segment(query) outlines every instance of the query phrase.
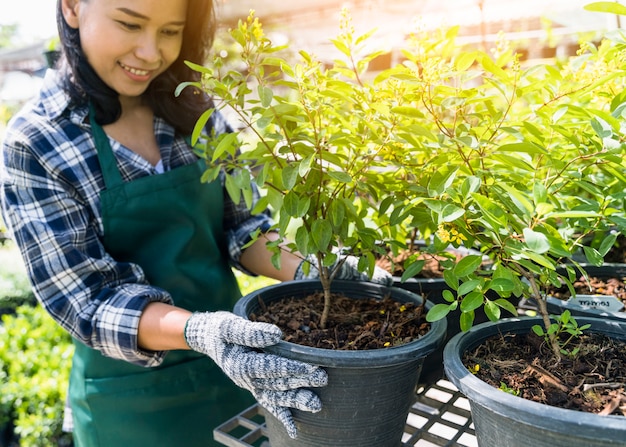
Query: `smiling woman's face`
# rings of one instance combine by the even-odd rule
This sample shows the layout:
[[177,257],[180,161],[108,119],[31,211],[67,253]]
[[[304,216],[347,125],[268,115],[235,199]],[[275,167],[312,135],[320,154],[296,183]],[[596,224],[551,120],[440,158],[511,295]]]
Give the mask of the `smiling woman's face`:
[[62,0],[64,17],[68,25],[79,30],[82,48],[90,64],[102,80],[122,97],[138,97],[145,91],[152,80],[165,71],[178,57],[181,47],[186,16],[187,0]]

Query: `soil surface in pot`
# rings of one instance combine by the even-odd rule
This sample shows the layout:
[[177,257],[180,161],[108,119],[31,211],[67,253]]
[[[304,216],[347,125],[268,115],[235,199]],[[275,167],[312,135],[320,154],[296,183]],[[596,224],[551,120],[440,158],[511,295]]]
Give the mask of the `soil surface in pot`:
[[521,334],[492,337],[472,351],[465,353],[463,364],[480,379],[494,387],[529,400],[561,408],[606,415],[617,415],[626,416],[626,342],[609,338],[603,335],[591,333],[585,334],[577,341],[580,351],[574,358],[564,358],[558,364],[544,340],[533,333],[525,335]]
[[323,308],[324,296],[321,292],[305,297],[283,299],[267,304],[261,303],[262,312],[249,315],[250,320],[276,324],[283,332],[285,341],[311,347],[342,350],[355,350],[376,349],[399,345],[415,340],[426,334],[431,325],[424,320],[425,308],[411,303],[401,303],[387,297],[382,300],[370,299],[352,299],[341,294],[333,294],[333,302],[326,329],[322,329],[319,324]]
[[[572,283],[572,284],[577,295],[613,295],[624,303],[626,310],[626,287],[625,278],[609,277],[596,277],[590,276],[588,280],[582,276]],[[567,300],[572,296],[569,290],[566,286],[558,288],[554,287],[547,289],[548,295],[563,300]]]

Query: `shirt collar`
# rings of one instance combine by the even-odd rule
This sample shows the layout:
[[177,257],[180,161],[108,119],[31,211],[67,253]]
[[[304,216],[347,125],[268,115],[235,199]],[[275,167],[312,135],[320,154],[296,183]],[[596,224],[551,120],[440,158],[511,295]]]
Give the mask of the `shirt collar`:
[[74,107],[70,107],[71,100],[69,96],[62,86],[63,80],[63,76],[59,70],[48,69],[45,74],[40,96],[43,109],[47,115],[51,120],[55,120],[65,113],[69,109],[70,120],[74,123],[80,125],[85,124],[88,111],[88,106]]

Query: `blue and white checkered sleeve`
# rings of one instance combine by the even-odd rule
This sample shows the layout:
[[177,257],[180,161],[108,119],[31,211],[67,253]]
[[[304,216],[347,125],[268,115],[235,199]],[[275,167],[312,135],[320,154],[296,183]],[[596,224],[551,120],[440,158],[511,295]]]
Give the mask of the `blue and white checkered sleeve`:
[[155,366],[161,363],[165,353],[140,350],[137,343],[138,324],[142,309],[151,301],[171,302],[171,297],[164,291],[148,285],[141,270],[132,264],[117,262],[105,253],[86,206],[80,201],[40,164],[40,157],[35,156],[26,148],[16,144],[3,146],[4,171],[2,182],[3,217],[22,253],[36,297],[56,321],[78,340],[110,357],[145,366]]

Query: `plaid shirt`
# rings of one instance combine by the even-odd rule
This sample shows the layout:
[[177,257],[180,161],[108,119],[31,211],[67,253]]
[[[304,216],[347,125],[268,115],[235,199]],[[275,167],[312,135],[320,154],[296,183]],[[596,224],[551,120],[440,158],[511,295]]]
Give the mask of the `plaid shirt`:
[[[107,356],[144,366],[157,366],[166,353],[141,350],[137,345],[138,322],[143,308],[151,302],[173,303],[168,292],[148,284],[140,267],[134,264],[129,270],[107,254],[102,244],[103,230],[99,194],[105,188],[90,127],[86,120],[89,111],[86,107],[70,108],[69,98],[60,87],[57,71],[48,71],[40,95],[11,119],[2,148],[2,186],[3,216],[21,250],[37,298],[57,322],[74,337]],[[251,215],[246,206],[234,204],[225,192],[224,226],[232,266],[245,271],[239,263],[242,248],[250,239],[250,233],[260,227],[265,232],[273,224],[267,214]],[[198,160],[181,136],[175,134],[173,128],[161,119],[155,117],[155,132],[165,171]],[[151,164],[130,150],[112,141],[122,178],[129,181],[148,175],[158,175]],[[211,124],[216,133],[230,132],[231,128],[217,112]]]

